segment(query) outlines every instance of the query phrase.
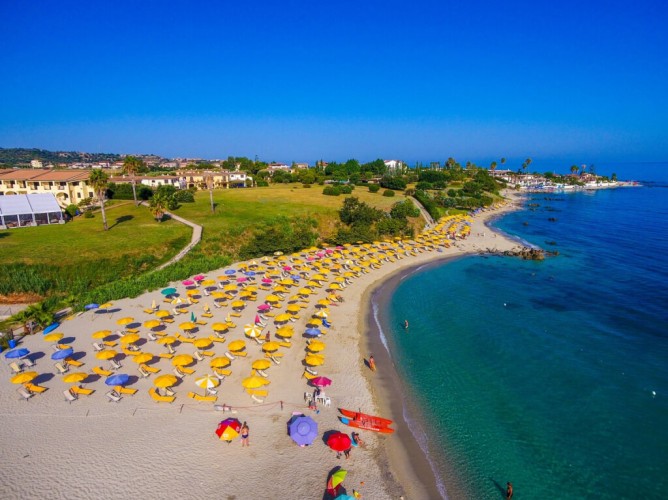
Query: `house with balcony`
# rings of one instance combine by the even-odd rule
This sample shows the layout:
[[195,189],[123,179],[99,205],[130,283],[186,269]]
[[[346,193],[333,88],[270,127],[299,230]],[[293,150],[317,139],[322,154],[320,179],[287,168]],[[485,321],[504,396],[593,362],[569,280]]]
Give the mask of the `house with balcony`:
[[22,194],[53,194],[61,207],[65,207],[70,204],[77,204],[85,199],[94,197],[94,191],[88,182],[90,171],[68,170],[34,169],[9,169],[0,171],[0,194],[4,196]]

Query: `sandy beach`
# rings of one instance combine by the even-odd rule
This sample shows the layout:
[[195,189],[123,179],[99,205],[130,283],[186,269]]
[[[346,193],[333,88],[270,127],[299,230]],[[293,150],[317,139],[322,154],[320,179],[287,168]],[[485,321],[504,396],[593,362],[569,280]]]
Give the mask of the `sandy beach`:
[[[339,272],[332,272],[312,294],[297,302],[303,307],[288,324],[295,328],[290,347],[280,347],[281,357],[266,370],[270,384],[262,388],[268,392],[256,401],[242,388],[242,381],[251,375],[251,362],[266,358],[261,346],[244,334],[244,325],[253,324],[259,307],[274,289],[259,286],[255,301],[249,301],[238,317],[229,317],[235,297],[221,308],[211,307],[212,318],[203,318],[205,302],[213,306],[212,296],[202,296],[158,333],[183,337],[179,325],[194,316],[203,323],[193,335],[209,338],[213,322],[234,321],[223,342],[212,342],[202,360],[188,366],[195,371],[173,386],[177,399],[172,403],[155,403],[149,394],[156,376],[173,373],[172,360],[156,356],[167,351],[166,346],[148,338],[149,329],[142,325],[156,316],[145,311],[154,302],[170,311],[176,306],[164,303],[159,289],[132,299],[115,300],[107,312],[91,310],[63,322],[57,330],[84,366],[69,371],[90,373],[83,386],[96,392],[68,404],[63,393],[70,387],[55,370],[52,345],[39,334],[24,338],[18,347],[27,348],[36,366],[24,368],[39,373],[32,382],[48,389],[26,400],[18,394],[7,359],[0,394],[0,439],[2,443],[0,498],[184,498],[275,498],[287,495],[296,498],[324,498],[328,475],[338,466],[349,471],[343,485],[350,495],[355,489],[365,499],[421,499],[441,496],[428,462],[402,418],[402,401],[396,394],[399,381],[369,319],[370,296],[382,283],[407,269],[436,261],[494,249],[500,252],[517,248],[518,243],[492,231],[485,222],[517,207],[517,200],[513,198],[502,207],[478,213],[467,226],[468,237],[452,241],[450,246],[414,244],[411,252],[366,267],[337,292],[345,301],[329,303],[330,329],[323,328],[324,364],[313,369],[334,382],[324,389],[332,404],[313,410],[305,403],[304,394],[314,392],[303,376],[306,339],[302,336],[320,301],[333,295],[326,289]],[[104,396],[110,389],[103,377],[91,373],[93,367],[109,368],[109,362],[96,358],[91,333],[102,330],[120,331],[117,321],[125,316],[140,324],[138,349],[156,355],[150,366],[161,371],[143,378],[130,354],[124,354],[117,338],[120,367],[116,372],[131,375],[127,388],[138,389],[135,395],[126,394],[116,403]],[[389,436],[361,430],[362,445],[351,450],[350,458],[340,457],[326,445],[323,436],[333,430],[349,434],[353,430],[339,422],[337,408],[348,408],[393,419],[396,432]],[[224,356],[232,340],[245,340],[247,355],[232,360],[228,369],[232,372],[216,389],[216,402],[200,402],[187,396],[189,392],[204,393],[193,381],[210,372],[209,360]],[[296,413],[303,413],[317,421],[319,434],[311,446],[299,447],[287,434],[287,422]],[[232,417],[249,423],[250,447],[242,447],[238,438],[228,444],[213,433],[220,421]],[[288,290],[262,332],[271,331],[272,341],[279,326],[273,323],[305,281]],[[331,257],[332,265],[349,260],[345,254],[337,261],[335,253],[310,261],[305,253],[302,266],[313,276],[319,270],[314,263]],[[177,354],[194,355],[197,348],[184,340],[173,347]],[[371,246],[356,259],[388,256]],[[371,351],[380,369],[373,374],[364,364]],[[217,279],[225,269],[205,273],[207,278]],[[186,290],[181,282],[173,285],[184,299]],[[457,491],[447,485],[449,498],[457,498]],[[239,264],[226,269],[240,270]]]

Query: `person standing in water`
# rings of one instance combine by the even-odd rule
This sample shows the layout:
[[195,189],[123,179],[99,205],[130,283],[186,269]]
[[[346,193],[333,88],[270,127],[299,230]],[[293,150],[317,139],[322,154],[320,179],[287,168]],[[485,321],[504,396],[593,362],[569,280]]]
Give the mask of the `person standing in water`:
[[512,500],[513,494],[513,490],[512,483],[508,482],[507,481],[506,498],[508,500]]
[[404,328],[407,329],[408,329],[409,325],[409,324],[408,320],[405,320],[404,323]]

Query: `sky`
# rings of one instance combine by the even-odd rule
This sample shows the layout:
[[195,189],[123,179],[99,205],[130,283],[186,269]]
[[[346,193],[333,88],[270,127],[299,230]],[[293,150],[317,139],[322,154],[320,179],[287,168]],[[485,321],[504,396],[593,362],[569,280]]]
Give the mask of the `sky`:
[[410,163],[445,160],[450,156],[482,165],[505,156],[513,168],[530,156],[534,165],[585,164],[613,161],[668,161],[668,2],[662,1],[431,1],[236,1],[175,2],[168,0],[98,2],[68,1],[10,2],[0,0],[0,68],[0,147],[34,147],[53,150],[157,154],[167,157],[225,158],[231,155],[277,161],[401,159]]

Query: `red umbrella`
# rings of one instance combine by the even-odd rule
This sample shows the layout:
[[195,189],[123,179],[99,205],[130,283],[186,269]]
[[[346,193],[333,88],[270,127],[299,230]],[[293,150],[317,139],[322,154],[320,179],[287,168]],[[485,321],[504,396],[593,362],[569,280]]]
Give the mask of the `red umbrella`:
[[314,386],[321,387],[325,387],[331,385],[332,381],[328,378],[323,376],[319,376],[312,379],[311,382]]
[[352,444],[350,437],[346,434],[339,432],[335,432],[328,437],[327,441],[327,445],[334,451],[341,452],[350,448]]
[[241,424],[239,420],[235,418],[229,418],[220,422],[215,432],[221,440],[224,440],[230,443],[232,439],[238,436],[241,428]]

